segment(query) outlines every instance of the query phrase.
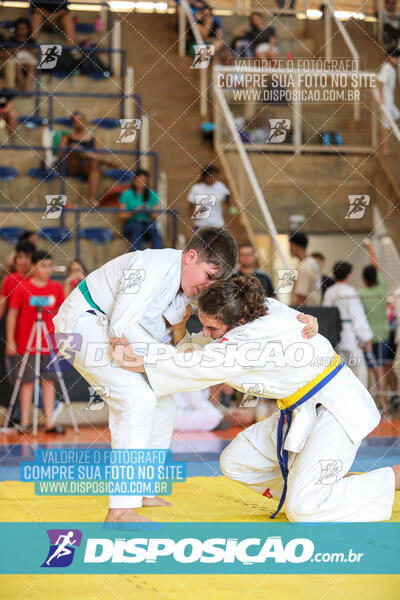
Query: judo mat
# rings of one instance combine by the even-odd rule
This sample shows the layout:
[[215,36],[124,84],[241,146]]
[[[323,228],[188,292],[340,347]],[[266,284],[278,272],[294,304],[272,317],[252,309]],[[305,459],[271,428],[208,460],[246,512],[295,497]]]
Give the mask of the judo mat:
[[[0,596],[1,600],[115,600],[135,599],[135,600],[283,600],[288,598],[298,600],[359,600],[394,599],[400,596],[400,576],[391,575],[127,575],[4,575],[0,576]],[[184,483],[174,484],[170,507],[140,509],[141,513],[156,521],[173,522],[244,522],[265,522],[276,506],[276,501],[265,498],[222,476],[210,477],[191,477]],[[83,522],[102,521],[107,509],[107,497],[54,497],[34,496],[34,484],[14,481],[2,481],[0,485],[0,520],[24,522],[41,521],[79,521]],[[400,492],[397,492],[391,521],[400,521]],[[276,520],[287,521],[283,512]]]
[[[38,575],[0,575],[0,600],[178,600],[349,600],[390,600],[400,598],[400,576],[394,575],[136,575],[77,575],[42,574]],[[172,503],[169,507],[141,509],[141,513],[154,521],[175,522],[265,522],[277,505],[276,501],[264,497],[222,476],[217,457],[237,431],[202,434],[196,433],[175,434],[172,444],[174,460],[187,462],[187,482],[173,484],[173,494],[167,498]],[[103,522],[107,509],[108,498],[99,496],[78,497],[35,496],[34,484],[19,481],[19,465],[21,461],[32,459],[35,446],[31,443],[19,443],[7,437],[0,446],[0,522]],[[399,422],[395,423],[364,440],[352,468],[354,472],[400,463],[400,448],[398,434]],[[107,446],[108,435],[82,430],[78,439],[73,439],[72,434],[63,438],[38,440],[41,447],[78,447],[86,441],[92,447]],[[397,491],[391,521],[400,522],[400,492]],[[286,522],[285,514],[277,515],[276,521]]]

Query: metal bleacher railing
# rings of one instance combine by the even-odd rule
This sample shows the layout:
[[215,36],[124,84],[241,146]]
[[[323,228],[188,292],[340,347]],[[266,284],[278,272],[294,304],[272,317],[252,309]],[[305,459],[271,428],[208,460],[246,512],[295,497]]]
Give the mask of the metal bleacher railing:
[[[238,66],[227,67],[218,65],[213,70],[213,91],[222,91],[228,108],[235,116],[238,129],[242,132],[242,140],[247,151],[287,152],[350,153],[370,153],[377,147],[378,119],[374,109],[373,92],[375,88],[375,73],[359,71],[337,71],[317,69],[311,71],[293,68],[254,67],[250,65],[238,70]],[[268,122],[271,118],[290,119],[290,130],[281,142],[270,143],[267,135],[262,140],[259,135],[252,139],[252,130],[268,129]],[[216,112],[215,130],[222,143],[227,142]],[[323,130],[325,122],[325,127],[336,132],[329,141],[328,133]],[[360,125],[349,128],[349,122]],[[318,103],[318,112],[314,109]],[[260,87],[260,81],[265,83]],[[336,108],[329,109],[329,105]]]
[[[361,4],[356,0],[349,0],[338,5],[332,0],[303,0],[296,2],[293,9],[287,8],[289,1],[282,0],[283,7],[276,6],[275,0],[268,2],[263,2],[248,0],[238,0],[225,6],[224,1],[220,0],[213,5],[216,13],[220,8],[222,18],[225,13],[249,15],[253,10],[260,11],[273,19],[272,23],[279,24],[279,17],[291,15],[301,19],[320,19],[321,26],[324,30],[324,42],[323,46],[325,58],[332,59],[332,43],[336,35],[331,28],[334,22],[353,59],[360,61],[360,56],[344,24],[350,17],[360,21],[367,20],[373,22],[374,28],[374,35],[377,39],[382,28],[379,22],[379,14],[374,3],[370,0]],[[186,52],[187,38],[189,31],[196,44],[205,45],[195,19],[193,11],[187,0],[181,0],[177,10],[179,11],[178,46],[179,55],[184,56]],[[210,88],[208,73],[209,69],[199,69],[199,102],[200,114],[202,118],[206,117],[208,96]],[[359,108],[356,102],[352,104],[356,121]]]
[[[134,170],[140,167],[141,158],[148,157],[152,160],[153,164],[151,170],[153,178],[153,183],[152,188],[157,190],[159,173],[158,156],[157,152],[151,151],[121,150],[119,149],[91,149],[89,153],[95,153],[109,155],[120,155],[133,157],[130,165],[125,165],[114,174],[110,173],[110,177],[114,179],[117,183],[124,183],[128,182],[133,178]],[[41,178],[41,183],[45,183],[54,179],[60,178],[60,194],[65,194],[67,174],[66,169],[67,165],[65,160],[61,158],[58,164],[58,167],[54,167],[44,170],[42,175],[39,174]],[[6,144],[0,146],[0,150],[9,151],[9,150],[41,152],[51,151],[53,147],[45,146],[25,146]],[[60,150],[60,153],[67,155],[73,152],[80,150],[73,147],[66,147]]]
[[[315,18],[316,13],[320,8],[322,3],[321,0],[297,0],[293,2],[293,8],[290,8],[291,0],[215,0],[212,4],[214,11],[224,14],[249,15],[251,12],[256,11],[266,13],[270,15],[281,14],[293,15],[303,13],[305,19],[308,15]],[[350,13],[361,14],[367,16],[373,15],[375,11],[375,4],[374,0],[345,0],[341,0],[337,10],[343,13]]]
[[[20,120],[28,126],[37,127],[35,126],[46,125],[52,130],[57,121],[54,115],[54,101],[58,98],[74,98],[119,99],[119,118],[114,119],[105,117],[97,119],[97,125],[109,129],[114,129],[120,126],[119,119],[123,119],[126,117],[142,120],[142,100],[140,95],[122,92],[118,93],[82,92],[69,92],[47,91],[35,90],[36,99],[35,104],[35,108],[31,115],[22,116]],[[141,147],[141,137],[138,133],[136,137],[136,151],[140,153]],[[43,115],[41,98],[44,98],[44,103],[47,103],[47,113],[45,117]],[[15,92],[15,96],[27,97],[27,92]]]
[[[81,228],[82,215],[89,214],[117,214],[125,211],[125,209],[113,207],[106,208],[100,207],[94,207],[90,208],[63,208],[60,220],[59,227],[52,227],[51,230],[58,230],[57,242],[53,239],[51,233],[47,228],[43,228],[39,233],[42,238],[53,243],[54,247],[71,240],[75,237],[75,250],[74,257],[79,259],[81,255],[81,250],[80,245],[83,238],[82,232],[85,228]],[[177,212],[171,209],[164,209],[160,210],[151,210],[152,214],[167,215],[171,220],[171,247],[176,248],[177,240]],[[30,207],[16,208],[12,210],[8,207],[0,206],[0,213],[7,213],[7,217],[11,217],[15,214],[22,213],[43,213],[43,208]],[[69,228],[65,228],[65,222],[69,214],[74,216],[73,223]],[[106,243],[116,236],[110,229],[111,237],[99,243]],[[147,212],[142,210],[140,211],[131,211],[133,214]]]
[[[93,44],[91,48],[85,51],[85,56],[89,61],[92,56],[102,53],[109,55],[109,62],[110,74],[116,75],[121,77],[120,94],[122,106],[124,107],[126,96],[126,75],[127,71],[126,58],[126,51],[120,48],[104,48]],[[35,75],[35,88],[32,93],[22,92],[18,94],[24,96],[34,94],[35,98],[35,116],[40,116],[40,95],[47,94],[59,95],[59,93],[48,91],[42,92],[42,78],[43,74],[49,75],[58,73],[57,69],[47,70],[42,73],[42,69],[37,68]],[[25,44],[21,44],[14,42],[2,41],[0,45],[3,49],[22,48],[25,50],[33,49],[34,50],[39,50],[39,45],[33,43]],[[79,74],[79,62],[76,67],[69,73],[65,74],[61,72],[61,75],[66,79],[75,74]],[[114,74],[114,70],[112,56],[117,55],[121,58],[118,62],[118,73]],[[62,49],[68,51],[76,49],[76,46],[67,45],[63,45]],[[104,97],[102,93],[96,93],[97,96]],[[118,93],[113,96],[118,98]]]

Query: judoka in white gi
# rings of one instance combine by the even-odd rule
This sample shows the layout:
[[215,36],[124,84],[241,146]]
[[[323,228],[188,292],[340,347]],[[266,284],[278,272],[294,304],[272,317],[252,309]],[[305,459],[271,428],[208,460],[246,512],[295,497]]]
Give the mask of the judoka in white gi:
[[210,389],[199,390],[172,394],[176,402],[177,408],[174,424],[174,431],[211,431],[217,427],[223,419],[224,414],[209,400],[210,394]]
[[[104,390],[103,397],[109,408],[109,424],[113,449],[148,448],[168,449],[172,432],[176,407],[172,397],[165,394],[159,400],[142,374],[129,372],[111,363],[107,353],[109,339],[124,333],[131,342],[159,342],[167,335],[169,325],[183,320],[189,297],[196,295],[217,279],[230,276],[237,264],[237,246],[231,235],[225,230],[210,227],[199,229],[183,251],[171,249],[137,251],[119,256],[88,275],[66,299],[53,321],[56,333],[66,334],[69,343],[63,345],[62,353],[71,362],[70,351],[73,355],[73,365],[95,390]],[[137,507],[167,504],[163,499],[137,496],[111,496],[107,521],[149,520],[135,512]],[[103,360],[99,360],[99,353],[103,355]]]
[[349,284],[353,265],[345,261],[339,261],[334,266],[332,272],[337,282],[326,290],[323,300],[323,306],[330,307],[337,307],[340,313],[342,325],[341,337],[336,349],[340,355],[366,388],[368,384],[368,373],[363,348],[370,352],[372,351],[372,341],[373,333],[370,327],[357,290]]
[[[301,336],[301,326],[295,317],[297,312],[273,299],[264,300],[257,279],[242,277],[216,283],[199,298],[199,317],[203,325],[203,334],[215,340],[190,353],[179,353],[180,348],[171,348],[168,355],[155,363],[153,358],[138,357],[130,346],[110,345],[110,352],[125,368],[145,371],[152,387],[158,396],[178,391],[200,389],[223,381],[241,391],[256,387],[258,395],[276,399],[281,411],[241,432],[221,454],[221,468],[225,475],[268,497],[280,498],[279,509],[283,501],[287,518],[291,521],[319,522],[334,521],[382,521],[390,518],[396,489],[400,489],[400,465],[382,468],[367,473],[347,475],[363,438],[379,424],[380,416],[372,397],[352,372],[335,353],[329,341],[319,334],[306,341]],[[199,338],[186,336],[181,341],[198,342]]]

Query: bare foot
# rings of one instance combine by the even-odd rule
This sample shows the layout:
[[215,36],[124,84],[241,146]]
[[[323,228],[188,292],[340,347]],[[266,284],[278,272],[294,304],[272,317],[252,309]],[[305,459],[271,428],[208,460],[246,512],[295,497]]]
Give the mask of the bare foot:
[[138,514],[135,509],[131,508],[125,509],[109,509],[106,517],[105,522],[152,522],[151,520],[145,517]]
[[142,507],[158,507],[169,506],[172,504],[169,502],[164,500],[163,498],[159,497],[143,497]]
[[400,464],[392,467],[393,470],[395,474],[395,488],[396,490],[400,490]]

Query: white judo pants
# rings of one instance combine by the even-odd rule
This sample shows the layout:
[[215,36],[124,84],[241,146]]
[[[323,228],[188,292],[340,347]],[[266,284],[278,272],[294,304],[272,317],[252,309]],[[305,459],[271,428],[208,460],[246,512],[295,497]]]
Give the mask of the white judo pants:
[[[107,390],[105,398],[109,409],[109,427],[111,434],[112,449],[164,449],[169,447],[172,434],[176,408],[176,404],[171,395],[157,398],[144,375],[128,371],[116,366],[112,366],[110,361],[103,361],[93,364],[94,349],[97,348],[100,355],[106,356],[109,339],[108,326],[108,319],[100,313],[93,314],[86,312],[91,308],[77,288],[69,296],[53,320],[56,333],[80,334],[83,343],[79,351],[74,349],[73,366],[92,387],[102,386]],[[110,495],[109,500],[109,508],[137,508],[142,506],[142,496],[132,495]]]
[[[289,452],[289,472],[286,498],[283,508],[289,521],[298,522],[368,522],[389,520],[391,516],[395,489],[395,477],[392,468],[388,467],[361,474],[343,478],[350,468],[361,443],[354,444],[334,417],[324,406],[318,406],[315,425],[302,450],[298,453]],[[279,499],[283,488],[283,480],[277,458],[277,427],[280,410],[266,419],[248,428],[237,435],[221,454],[221,469],[226,476],[245,485],[256,492]]]

